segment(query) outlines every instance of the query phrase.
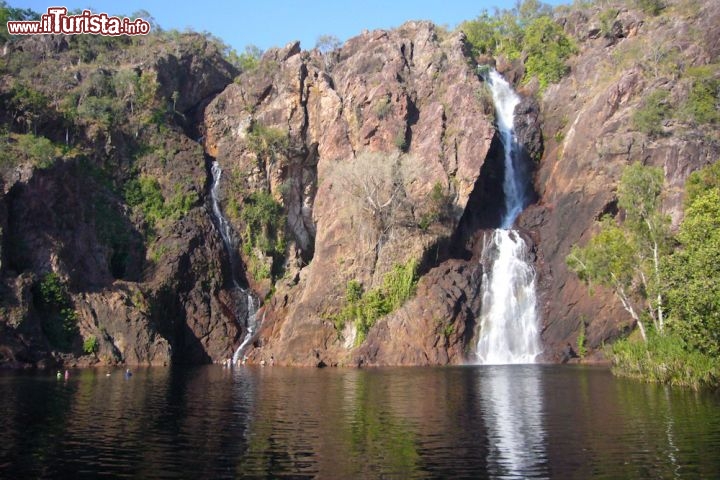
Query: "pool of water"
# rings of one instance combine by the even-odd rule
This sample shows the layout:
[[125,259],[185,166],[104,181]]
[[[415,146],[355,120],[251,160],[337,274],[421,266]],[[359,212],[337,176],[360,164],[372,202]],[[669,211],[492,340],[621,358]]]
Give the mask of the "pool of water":
[[0,373],[0,477],[5,478],[350,478],[579,478],[717,478],[720,474],[720,396],[616,379],[604,368],[535,365],[435,368],[369,369],[293,369],[276,367],[225,369],[217,367],[139,369],[128,379],[118,370],[71,371],[69,380],[57,379],[53,373]]

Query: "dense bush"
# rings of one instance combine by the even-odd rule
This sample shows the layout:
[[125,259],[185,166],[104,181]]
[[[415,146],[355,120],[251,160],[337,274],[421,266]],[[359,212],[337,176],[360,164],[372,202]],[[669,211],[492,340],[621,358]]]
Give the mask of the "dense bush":
[[77,321],[77,314],[74,309],[67,287],[57,273],[47,273],[34,287],[34,302],[42,316],[42,329],[51,345],[60,350],[67,351],[71,349],[73,341],[78,334]]
[[525,0],[512,10],[501,10],[492,15],[485,12],[474,20],[463,22],[459,27],[465,34],[474,55],[503,55],[511,60],[524,58],[526,70],[523,82],[526,83],[534,77],[538,79],[541,89],[560,80],[568,71],[566,60],[576,51],[576,47],[559,24],[552,19],[550,7],[534,0]]
[[[240,211],[240,218],[245,226],[245,231],[243,235],[243,250],[255,263],[250,265],[251,272],[257,280],[269,278],[274,274],[279,272],[285,251],[284,229],[285,223],[284,210],[281,204],[269,193],[262,191],[255,191],[245,200]],[[266,256],[272,257],[272,267],[268,267],[265,263],[256,258],[257,253]]]
[[31,134],[20,134],[15,136],[17,142],[15,155],[22,155],[32,162],[32,164],[40,168],[49,168],[60,155],[60,149],[53,144],[50,140],[44,137]]
[[613,372],[618,375],[647,381],[694,388],[695,389],[716,387],[720,381],[720,362],[717,357],[707,355],[689,348],[682,337],[675,335],[657,335],[653,333],[649,337],[647,342],[634,341],[630,339],[624,339],[614,343],[611,350],[613,361]]
[[716,162],[713,166],[693,174],[689,180],[687,207],[677,238],[679,246],[670,258],[664,276],[668,291],[667,298],[669,313],[669,327],[678,335],[682,337],[690,348],[715,357],[720,356],[720,264],[716,259],[720,258],[720,162]]
[[655,90],[644,98],[641,105],[633,114],[633,126],[638,130],[651,136],[657,136],[663,134],[663,122],[670,114],[670,105],[668,101],[668,92],[664,90]]
[[289,139],[288,132],[284,130],[272,127],[267,127],[254,122],[249,132],[247,139],[249,148],[260,156],[269,157],[271,161],[275,155],[286,150],[289,145]]
[[687,77],[693,82],[685,106],[685,110],[688,116],[697,124],[714,124],[720,122],[720,78],[717,73],[720,69],[720,65],[716,64],[690,68],[686,73]]
[[634,0],[634,2],[638,8],[651,15],[658,15],[665,7],[665,2],[662,0]]
[[87,354],[93,354],[97,352],[99,347],[97,338],[94,336],[89,336],[84,340],[83,345],[83,351]]
[[141,212],[146,223],[146,234],[150,237],[154,235],[154,228],[164,221],[176,221],[183,217],[198,201],[197,193],[193,191],[183,192],[180,185],[176,185],[174,194],[168,201],[164,197],[159,182],[154,178],[143,175],[127,182],[125,189],[125,198],[128,205],[135,208]]
[[366,292],[358,281],[352,280],[347,284],[346,289],[345,307],[332,319],[339,333],[343,330],[347,322],[353,322],[357,332],[355,340],[356,344],[362,344],[368,332],[378,319],[400,308],[408,299],[414,295],[417,283],[417,263],[414,259],[402,265],[395,265],[392,270],[385,275],[382,285]]
[[624,307],[639,327],[644,343],[626,339],[616,343],[612,350],[615,373],[660,382],[693,387],[717,386],[720,381],[720,263],[714,260],[720,257],[720,163],[716,163],[692,174],[687,182],[686,213],[673,244],[668,227],[668,219],[660,212],[663,175],[661,170],[635,164],[626,168],[618,189],[618,206],[622,209],[625,219],[620,225],[613,219],[605,218],[598,233],[591,238],[585,247],[574,246],[568,258],[568,265],[583,281],[600,283],[613,289]]

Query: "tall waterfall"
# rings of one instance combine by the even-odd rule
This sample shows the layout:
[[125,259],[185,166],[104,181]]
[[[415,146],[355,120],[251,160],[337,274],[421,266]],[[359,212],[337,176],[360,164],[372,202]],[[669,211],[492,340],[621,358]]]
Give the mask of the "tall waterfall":
[[482,262],[484,266],[481,286],[482,300],[480,331],[476,352],[480,364],[499,364],[532,363],[541,351],[536,310],[535,271],[528,261],[528,249],[520,234],[511,228],[517,217],[527,205],[527,187],[529,179],[524,177],[523,170],[520,166],[520,149],[515,137],[514,126],[514,111],[520,100],[509,84],[495,70],[491,70],[488,79],[495,105],[497,126],[500,132],[504,151],[504,178],[503,182],[504,210],[500,227],[485,239]]
[[231,364],[236,365],[245,348],[251,341],[257,326],[257,307],[256,302],[249,289],[243,289],[238,280],[238,257],[235,248],[236,244],[236,240],[231,226],[223,214],[219,204],[218,195],[220,182],[222,174],[222,169],[217,161],[213,161],[211,168],[212,177],[213,181],[210,192],[212,211],[221,236],[222,241],[230,262],[231,276],[233,287],[243,293],[246,304],[247,317],[245,321],[246,333],[241,343],[234,353]]

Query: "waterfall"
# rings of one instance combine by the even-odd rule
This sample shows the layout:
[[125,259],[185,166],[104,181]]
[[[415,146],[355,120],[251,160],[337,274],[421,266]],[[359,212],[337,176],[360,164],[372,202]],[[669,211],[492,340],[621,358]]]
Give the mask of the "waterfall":
[[232,365],[235,366],[241,360],[241,356],[245,349],[252,339],[257,325],[257,310],[254,299],[250,293],[246,291],[248,318],[247,316],[246,325],[247,330],[243,340],[234,353],[232,359]]
[[496,70],[491,70],[488,79],[495,105],[497,125],[499,129],[504,152],[504,178],[503,182],[504,208],[500,228],[493,231],[489,238],[485,238],[482,262],[484,266],[481,286],[482,304],[480,319],[480,332],[476,352],[480,364],[533,363],[541,351],[537,321],[535,285],[535,271],[529,262],[527,246],[518,231],[510,229],[517,217],[527,205],[527,187],[529,182],[520,166],[520,149],[514,133],[514,111],[521,99]]
[[231,280],[234,288],[240,291],[244,296],[246,304],[247,317],[245,323],[246,333],[241,343],[234,353],[232,360],[232,365],[236,365],[240,359],[243,352],[252,339],[257,326],[257,307],[255,299],[249,289],[243,289],[238,280],[238,265],[239,261],[235,247],[236,241],[232,227],[223,214],[219,204],[218,195],[220,182],[222,174],[222,170],[218,162],[214,160],[211,166],[212,180],[212,185],[210,191],[211,206],[214,218],[222,239],[223,245],[229,258],[231,273]]

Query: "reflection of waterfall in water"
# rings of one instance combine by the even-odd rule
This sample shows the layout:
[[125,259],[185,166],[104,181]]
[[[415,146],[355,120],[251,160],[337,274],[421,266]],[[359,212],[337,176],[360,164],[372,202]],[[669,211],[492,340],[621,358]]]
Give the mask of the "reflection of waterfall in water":
[[514,111],[520,99],[510,86],[496,71],[492,70],[487,80],[491,89],[495,105],[497,122],[504,150],[504,178],[503,182],[504,210],[500,229],[496,229],[486,241],[483,252],[482,303],[479,338],[476,351],[479,363],[486,364],[532,363],[541,351],[540,347],[537,322],[535,287],[535,272],[528,260],[527,246],[519,233],[511,228],[517,217],[528,204],[527,192],[530,180],[521,166],[521,150],[515,138],[514,125]]
[[219,187],[222,174],[222,169],[217,161],[213,161],[211,168],[213,182],[211,187],[210,194],[213,216],[221,236],[222,241],[230,262],[231,277],[233,288],[243,293],[245,298],[247,317],[245,321],[246,333],[240,345],[233,354],[232,364],[236,365],[241,355],[245,348],[251,341],[257,326],[257,307],[256,302],[249,289],[243,289],[238,280],[238,276],[239,260],[235,248],[236,242],[231,225],[224,216],[220,207],[218,197]]
[[487,426],[489,450],[487,461],[490,478],[541,478],[547,475],[547,455],[545,449],[545,432],[543,424],[543,395],[540,377],[537,367],[523,366],[495,366],[488,370],[481,383],[481,399],[485,422]]

